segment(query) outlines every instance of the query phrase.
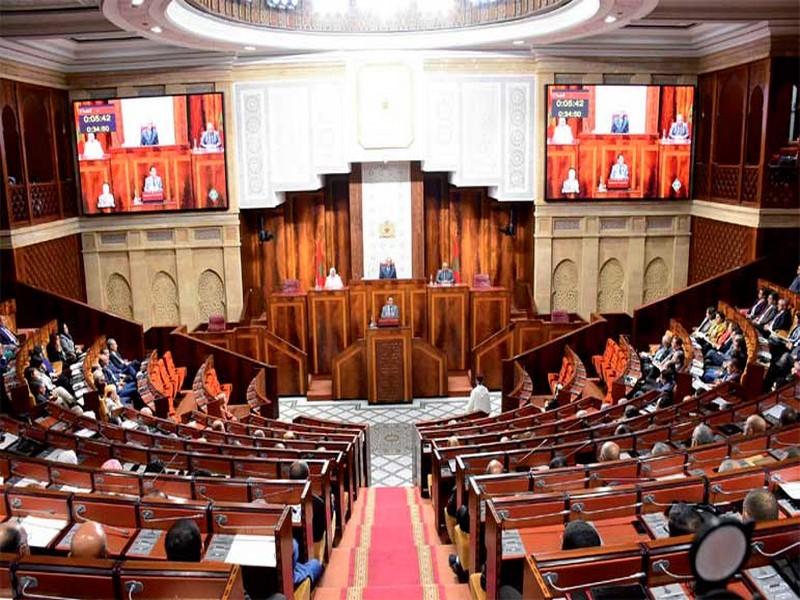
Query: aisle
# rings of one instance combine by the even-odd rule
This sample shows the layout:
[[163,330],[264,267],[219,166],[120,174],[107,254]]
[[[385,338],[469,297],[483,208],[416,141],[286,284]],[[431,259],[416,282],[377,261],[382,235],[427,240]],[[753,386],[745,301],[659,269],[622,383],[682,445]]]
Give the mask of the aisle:
[[322,580],[314,595],[314,600],[377,600],[389,598],[400,600],[470,600],[469,585],[458,583],[448,564],[448,555],[454,551],[453,546],[439,542],[433,523],[434,514],[429,500],[421,499],[416,488],[408,487],[367,488],[359,497],[341,542],[333,551]]

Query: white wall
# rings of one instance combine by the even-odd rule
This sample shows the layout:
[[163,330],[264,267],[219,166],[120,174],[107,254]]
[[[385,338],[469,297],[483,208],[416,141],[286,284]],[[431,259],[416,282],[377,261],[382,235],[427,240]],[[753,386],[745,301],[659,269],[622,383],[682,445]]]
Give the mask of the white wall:
[[157,128],[160,145],[175,145],[174,116],[174,106],[172,97],[168,97],[131,98],[121,99],[121,107],[124,131],[124,146],[139,146],[141,139],[141,128],[151,120]]
[[613,115],[622,111],[627,112],[630,125],[629,134],[641,134],[646,133],[646,126],[647,86],[597,86],[595,94],[595,133],[610,133]]

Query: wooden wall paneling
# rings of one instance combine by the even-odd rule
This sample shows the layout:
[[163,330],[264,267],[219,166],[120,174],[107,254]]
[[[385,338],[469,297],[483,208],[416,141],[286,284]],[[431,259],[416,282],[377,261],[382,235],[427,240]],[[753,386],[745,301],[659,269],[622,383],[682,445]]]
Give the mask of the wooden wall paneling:
[[326,253],[328,268],[334,265],[344,282],[352,281],[350,237],[349,181],[347,176],[327,176],[325,191],[325,225]]
[[449,186],[442,174],[426,174],[424,181],[424,190],[425,240],[425,255],[424,278],[427,280],[434,276],[442,261],[449,256],[449,249],[445,247],[445,240],[450,243],[449,233],[450,229],[449,220]]
[[322,245],[323,257],[323,271],[327,273],[330,255],[326,253],[325,244],[326,235],[325,228],[325,201],[323,191],[304,193],[292,193],[286,203],[286,220],[287,232],[284,259],[286,261],[289,278],[298,279],[305,290],[314,287],[317,274],[316,253],[318,243]]
[[273,294],[269,299],[269,315],[268,319],[269,329],[272,333],[304,352],[308,352],[308,326],[306,294],[301,292],[296,294],[284,293]]
[[350,175],[349,182],[349,213],[350,249],[351,281],[357,281],[363,279],[363,245],[362,222],[362,210],[361,169],[360,164],[353,164]]
[[425,228],[424,205],[424,186],[422,170],[419,162],[412,162],[410,170],[411,190],[412,220],[412,278],[425,278]]
[[361,339],[350,345],[346,350],[332,359],[332,387],[334,399],[362,399],[367,397],[367,379],[364,375],[367,371],[366,344],[365,340]]
[[260,362],[268,362],[266,359],[265,350],[262,339],[266,332],[265,326],[240,326],[235,329],[235,344],[236,352],[255,359]]
[[448,287],[428,287],[428,311],[429,331],[428,342],[446,353],[450,370],[466,370],[468,365],[468,343],[469,295],[467,285]]
[[349,292],[350,306],[351,339],[356,340],[365,338],[367,328],[369,324],[368,305],[368,296],[366,286],[354,284],[350,286]]
[[310,368],[312,374],[330,374],[333,357],[340,353],[349,345],[350,321],[348,289],[334,291],[312,290],[308,292],[308,306],[310,325],[311,363]]
[[292,396],[305,395],[307,391],[308,380],[307,367],[307,355],[298,348],[268,331],[263,335],[263,353],[267,363],[274,366],[276,370],[277,388],[277,393],[282,396]]
[[494,288],[496,289],[478,290],[470,290],[470,348],[474,348],[486,339],[507,327],[510,320],[511,294],[508,289]]
[[757,230],[749,227],[698,217],[692,217],[692,232],[690,246],[689,275],[689,284],[696,283],[725,271],[742,265],[754,259],[756,255],[756,240]]
[[416,338],[427,338],[427,289],[423,286],[416,288],[412,288],[409,293],[410,297],[411,322],[412,332],[412,336]]
[[474,374],[483,373],[485,386],[491,390],[502,389],[502,361],[514,355],[514,341],[515,335],[513,325],[482,341],[472,349],[472,370]]
[[85,281],[80,235],[76,234],[13,249],[16,280],[83,302],[86,300]]
[[424,340],[416,337],[412,339],[412,388],[414,397],[442,397],[447,396],[448,389],[447,368],[447,359],[444,353]]

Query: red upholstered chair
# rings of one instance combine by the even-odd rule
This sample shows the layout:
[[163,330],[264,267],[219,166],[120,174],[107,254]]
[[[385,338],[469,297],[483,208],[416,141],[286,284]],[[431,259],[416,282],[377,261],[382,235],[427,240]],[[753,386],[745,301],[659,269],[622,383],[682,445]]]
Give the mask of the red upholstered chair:
[[212,332],[217,332],[224,331],[226,327],[225,318],[223,315],[217,314],[213,314],[209,316],[208,323],[207,331]]
[[485,273],[478,273],[473,276],[473,288],[483,289],[490,288],[492,284],[491,285],[491,280],[489,275]]
[[569,323],[569,314],[565,311],[556,310],[551,312],[551,323]]
[[282,293],[295,293],[299,292],[301,288],[300,285],[300,281],[296,279],[285,279],[282,284]]

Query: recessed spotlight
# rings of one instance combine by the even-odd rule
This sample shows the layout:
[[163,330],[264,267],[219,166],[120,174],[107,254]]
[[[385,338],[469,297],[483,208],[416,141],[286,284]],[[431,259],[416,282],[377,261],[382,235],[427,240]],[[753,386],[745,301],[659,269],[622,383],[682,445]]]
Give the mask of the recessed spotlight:
[[131,6],[134,7],[139,7],[143,5],[145,0],[131,0]]
[[523,40],[515,40],[511,43],[516,46],[520,46],[525,44],[525,41]]
[[251,45],[246,45],[245,47],[244,45],[244,50],[248,51],[252,51],[256,50],[256,47]]
[[606,24],[610,24],[615,22],[617,21],[617,17],[613,15],[609,15],[605,17],[604,21]]
[[163,29],[159,26],[157,25],[150,27],[150,31],[154,33],[158,34],[162,33]]

